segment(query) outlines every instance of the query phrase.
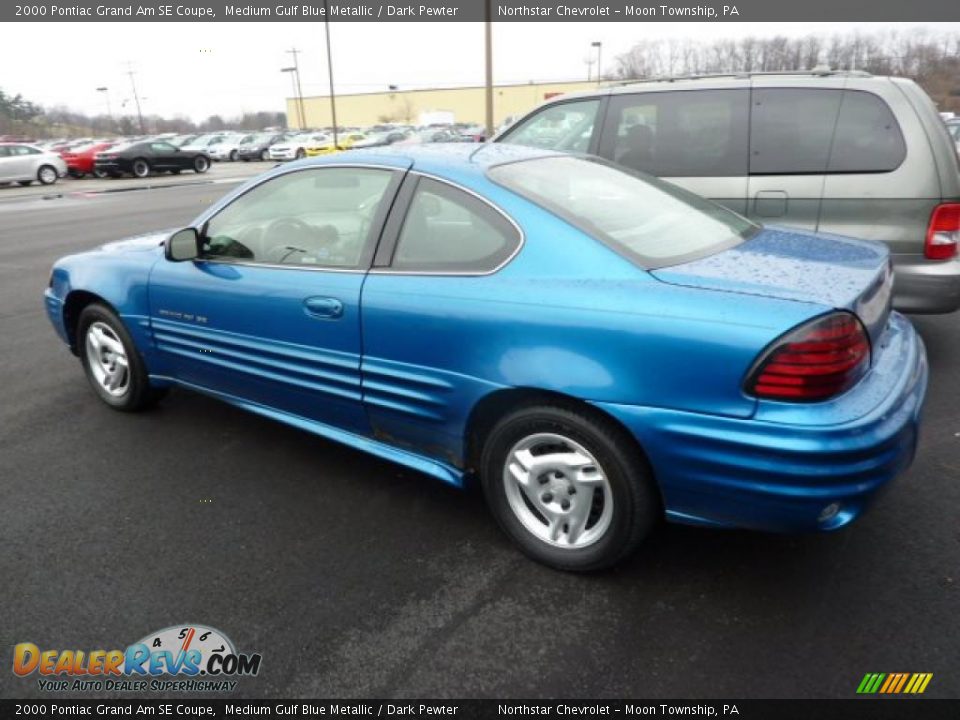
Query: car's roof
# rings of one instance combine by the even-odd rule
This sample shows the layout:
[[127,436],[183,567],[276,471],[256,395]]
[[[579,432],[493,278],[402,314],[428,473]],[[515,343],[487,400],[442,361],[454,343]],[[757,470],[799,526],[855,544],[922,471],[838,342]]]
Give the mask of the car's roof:
[[376,164],[388,158],[409,161],[414,168],[439,172],[447,171],[483,173],[489,167],[500,164],[543,157],[563,155],[554,151],[504,143],[494,144],[489,143],[481,144],[448,144],[393,145],[384,147],[353,149],[345,153],[302,161],[306,164],[341,164],[348,160],[365,164]]

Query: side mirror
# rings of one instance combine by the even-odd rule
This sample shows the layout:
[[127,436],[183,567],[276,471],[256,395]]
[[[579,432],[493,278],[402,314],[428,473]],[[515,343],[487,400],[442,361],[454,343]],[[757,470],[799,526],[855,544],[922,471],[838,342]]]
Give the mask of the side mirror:
[[197,259],[200,255],[200,241],[199,234],[196,229],[191,227],[183,229],[172,234],[165,242],[165,256],[167,260],[177,262]]

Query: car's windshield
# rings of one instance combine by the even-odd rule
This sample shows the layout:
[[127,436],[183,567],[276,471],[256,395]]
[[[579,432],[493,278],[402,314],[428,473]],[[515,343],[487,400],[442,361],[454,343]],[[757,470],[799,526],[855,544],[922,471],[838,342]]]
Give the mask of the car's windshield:
[[725,208],[656,178],[624,170],[604,162],[580,157],[556,156],[514,162],[492,167],[487,173],[491,179],[551,211],[616,249],[632,257],[645,267],[660,267],[711,254],[736,244],[755,233],[759,227]]

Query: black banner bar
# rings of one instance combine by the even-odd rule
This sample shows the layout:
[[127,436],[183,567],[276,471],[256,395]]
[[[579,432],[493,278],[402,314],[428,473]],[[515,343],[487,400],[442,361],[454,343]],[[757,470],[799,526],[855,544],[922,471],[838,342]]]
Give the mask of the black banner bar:
[[107,700],[0,700],[0,718],[127,717],[212,718],[382,718],[389,720],[404,718],[458,718],[462,720],[477,718],[547,718],[567,720],[579,718],[726,718],[741,720],[956,720],[960,715],[960,700],[931,700],[916,698],[864,699],[845,700],[565,700],[302,700],[147,699]]
[[[25,0],[22,4],[5,2],[0,5],[0,22],[144,21],[149,22],[249,22],[356,21],[391,22],[474,22],[486,20],[485,3],[480,0],[416,0],[410,3],[355,0],[304,0],[297,2],[289,0],[193,0],[189,3],[178,3],[173,0],[103,0],[91,2],[87,0]],[[872,21],[893,22],[900,21],[935,22],[960,20],[960,3],[955,0],[872,0],[868,3],[861,0],[732,0],[688,2],[673,0],[616,0],[612,1],[574,0],[492,0],[490,21],[499,22],[743,22]]]

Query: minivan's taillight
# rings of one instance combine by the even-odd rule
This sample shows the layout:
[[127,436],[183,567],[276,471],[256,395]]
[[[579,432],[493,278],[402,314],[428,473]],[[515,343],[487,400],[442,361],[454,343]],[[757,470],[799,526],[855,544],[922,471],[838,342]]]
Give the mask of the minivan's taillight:
[[957,254],[958,244],[960,240],[960,203],[945,203],[937,206],[931,215],[927,232],[925,244],[925,257],[929,259],[942,260],[953,258]]
[[748,393],[759,398],[797,402],[812,402],[825,400],[840,394],[855,384],[868,370],[870,363],[870,345],[866,332],[858,319],[849,312],[835,312],[802,325],[778,339],[762,356],[747,380],[745,388]]

